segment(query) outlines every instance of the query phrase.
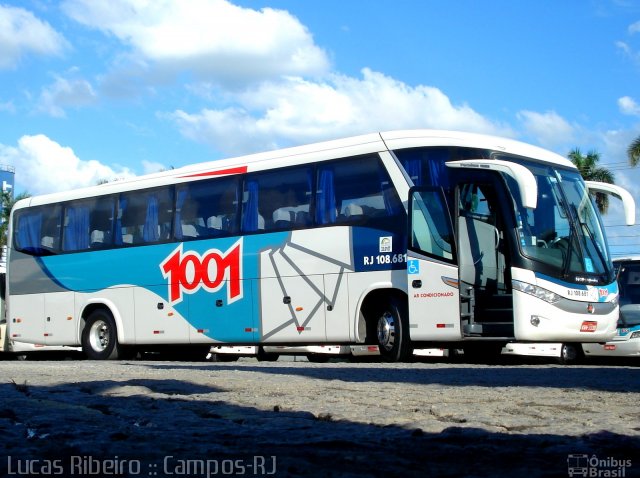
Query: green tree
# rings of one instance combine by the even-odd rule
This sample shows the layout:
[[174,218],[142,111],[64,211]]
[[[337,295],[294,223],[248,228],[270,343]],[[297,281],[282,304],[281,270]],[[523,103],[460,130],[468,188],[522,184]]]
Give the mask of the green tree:
[[0,249],[7,245],[7,233],[9,222],[11,212],[16,202],[20,200],[31,196],[29,193],[25,192],[19,194],[14,198],[10,192],[1,192],[0,197],[1,206],[0,213]]
[[[589,151],[586,155],[582,154],[579,148],[575,148],[569,152],[568,157],[578,169],[580,173],[585,181],[595,181],[614,184],[615,180],[614,173],[607,168],[598,166],[600,155],[597,151],[593,150]],[[608,195],[601,193],[595,193],[595,199],[598,210],[602,213],[606,213],[608,209],[609,203]]]
[[627,150],[628,157],[630,165],[634,167],[640,165],[640,134],[630,145]]

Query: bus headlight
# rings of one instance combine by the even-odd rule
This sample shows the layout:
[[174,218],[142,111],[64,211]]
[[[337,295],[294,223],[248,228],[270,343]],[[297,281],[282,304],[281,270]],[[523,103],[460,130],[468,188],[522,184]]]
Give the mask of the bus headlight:
[[630,335],[629,339],[633,339],[640,338],[640,331],[635,331]]
[[520,291],[533,296],[537,298],[541,299],[549,303],[554,303],[560,300],[562,298],[559,295],[541,287],[520,281],[516,280],[512,280],[512,285],[513,289]]

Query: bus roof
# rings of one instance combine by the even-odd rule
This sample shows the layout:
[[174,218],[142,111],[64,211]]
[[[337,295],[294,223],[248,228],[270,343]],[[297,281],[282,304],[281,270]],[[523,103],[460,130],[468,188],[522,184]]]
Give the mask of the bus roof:
[[179,168],[65,192],[61,192],[32,197],[19,201],[15,206],[15,210],[25,207],[122,192],[190,181],[209,177],[222,176],[318,161],[330,160],[347,156],[369,154],[382,151],[425,146],[453,146],[489,149],[531,158],[565,167],[575,168],[569,160],[548,150],[510,139],[480,134],[453,131],[418,129],[374,133],[247,155],[198,163]]

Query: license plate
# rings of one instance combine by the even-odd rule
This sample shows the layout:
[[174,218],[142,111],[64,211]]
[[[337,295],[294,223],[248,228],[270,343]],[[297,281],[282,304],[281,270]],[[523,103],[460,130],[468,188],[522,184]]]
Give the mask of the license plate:
[[595,321],[584,321],[581,326],[580,331],[581,332],[595,332],[597,329],[597,322]]

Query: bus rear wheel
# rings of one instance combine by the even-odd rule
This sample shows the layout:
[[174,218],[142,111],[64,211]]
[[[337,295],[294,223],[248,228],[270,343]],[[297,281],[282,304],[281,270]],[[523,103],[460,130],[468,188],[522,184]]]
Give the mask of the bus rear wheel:
[[379,312],[376,328],[377,345],[382,359],[388,362],[396,362],[405,361],[411,357],[412,353],[412,348],[409,333],[408,321],[406,312],[406,307],[401,306],[394,297]]
[[120,358],[122,346],[118,343],[116,325],[111,313],[103,309],[97,309],[89,315],[82,333],[82,350],[89,359],[98,360],[116,360]]

